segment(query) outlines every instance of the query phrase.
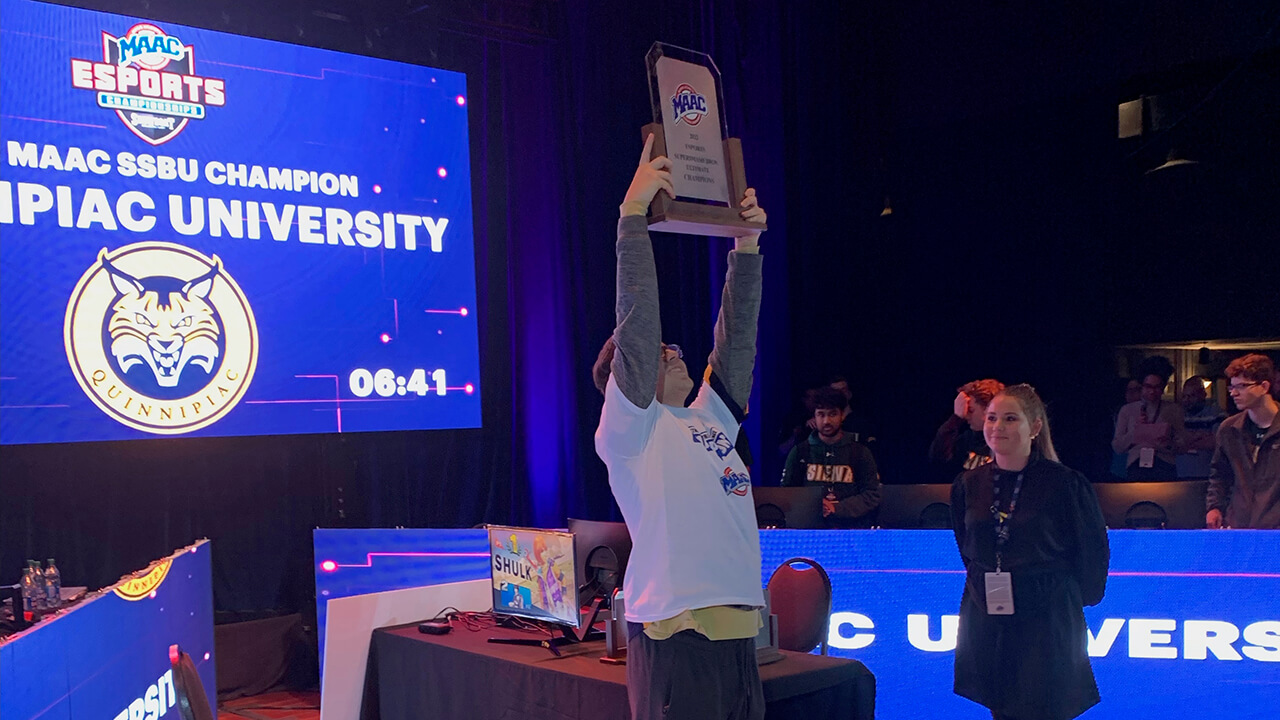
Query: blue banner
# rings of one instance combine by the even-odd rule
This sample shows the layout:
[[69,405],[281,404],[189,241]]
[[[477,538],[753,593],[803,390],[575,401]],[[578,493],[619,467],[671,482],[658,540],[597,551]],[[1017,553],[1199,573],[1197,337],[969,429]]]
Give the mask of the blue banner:
[[[1238,719],[1273,718],[1280,687],[1280,531],[1117,531],[1109,531],[1113,559],[1104,602],[1085,611],[1090,633],[1089,648],[1103,702],[1081,716],[1094,719],[1201,718],[1205,713]],[[887,720],[990,717],[980,706],[952,694],[953,652],[964,573],[951,531],[907,530],[761,530],[762,584],[782,561],[799,556],[818,561],[831,577],[834,595],[829,638],[831,655],[860,659],[877,677],[877,717]],[[316,530],[315,539],[322,638],[325,602],[334,597],[488,577],[484,530]]]

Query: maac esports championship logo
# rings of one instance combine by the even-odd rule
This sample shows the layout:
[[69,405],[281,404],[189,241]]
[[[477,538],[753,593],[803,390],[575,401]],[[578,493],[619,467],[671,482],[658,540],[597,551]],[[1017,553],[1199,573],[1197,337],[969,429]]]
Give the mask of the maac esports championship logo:
[[103,412],[122,424],[145,432],[167,435],[187,434],[220,420],[243,398],[255,371],[258,349],[257,324],[244,294],[215,255],[211,259],[187,247],[165,242],[140,242],[109,252],[104,248],[77,284],[66,309],[64,340],[71,368],[82,389]]
[[673,111],[673,119],[675,123],[684,122],[690,126],[696,126],[707,113],[708,109],[706,97],[698,92],[688,83],[681,83],[676,89],[675,93],[670,99]]
[[195,74],[194,48],[149,22],[133,25],[121,38],[102,32],[103,62],[78,59],[71,59],[71,74],[73,87],[96,92],[99,107],[113,110],[131,131],[152,145],[158,145],[172,139],[185,128],[189,120],[204,120],[208,106],[225,105],[225,82],[220,79],[202,77]]

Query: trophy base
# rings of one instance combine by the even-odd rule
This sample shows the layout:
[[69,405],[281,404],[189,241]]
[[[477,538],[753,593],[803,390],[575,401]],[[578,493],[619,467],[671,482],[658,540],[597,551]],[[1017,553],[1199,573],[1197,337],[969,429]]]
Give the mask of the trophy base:
[[648,216],[648,224],[651,231],[723,237],[741,237],[757,234],[768,228],[760,223],[748,222],[742,219],[737,208],[714,206],[673,200],[666,202],[661,210]]
[[[727,207],[672,199],[663,192],[657,193],[650,206],[648,216],[649,229],[655,231],[721,237],[742,237],[760,233],[768,228],[765,224],[746,221],[740,217],[741,208],[737,205],[747,190],[741,142],[739,138],[725,138],[723,144],[729,195],[733,198],[731,207]],[[665,135],[661,123],[652,123],[642,127],[642,140],[650,134],[654,135],[653,157],[667,154]]]

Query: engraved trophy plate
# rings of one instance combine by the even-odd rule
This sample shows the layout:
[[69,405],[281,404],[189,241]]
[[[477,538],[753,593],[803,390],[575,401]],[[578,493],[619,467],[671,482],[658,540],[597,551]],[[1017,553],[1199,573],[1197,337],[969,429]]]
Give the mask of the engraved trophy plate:
[[744,221],[739,215],[739,204],[747,188],[743,168],[740,139],[727,137],[727,125],[724,117],[720,73],[709,55],[691,50],[656,42],[646,56],[653,122],[642,129],[642,140],[652,132],[655,138],[653,156],[666,155],[672,162],[672,182],[677,197],[671,198],[660,191],[650,206],[649,225],[652,230],[712,236],[744,236],[764,231],[765,225]]

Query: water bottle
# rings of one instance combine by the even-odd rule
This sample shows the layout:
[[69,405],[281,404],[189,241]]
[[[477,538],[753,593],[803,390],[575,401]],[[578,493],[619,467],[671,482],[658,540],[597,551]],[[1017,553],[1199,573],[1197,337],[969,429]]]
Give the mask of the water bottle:
[[48,608],[48,594],[47,587],[41,565],[39,560],[29,560],[34,589],[33,603],[37,612],[42,611]]
[[56,566],[54,558],[47,559],[47,567],[44,572],[46,587],[48,594],[49,608],[53,609],[61,607],[62,603],[61,592],[61,579],[60,572]]
[[35,588],[34,581],[31,575],[30,564],[24,571],[21,579],[22,611],[24,619],[28,621],[32,620],[35,612]]

